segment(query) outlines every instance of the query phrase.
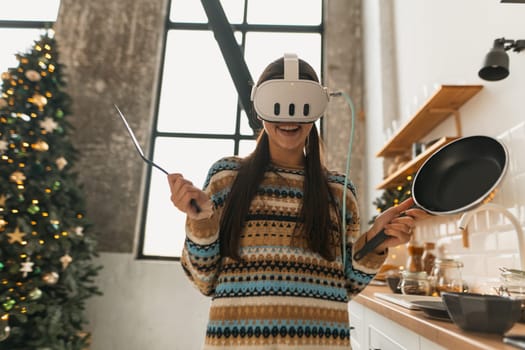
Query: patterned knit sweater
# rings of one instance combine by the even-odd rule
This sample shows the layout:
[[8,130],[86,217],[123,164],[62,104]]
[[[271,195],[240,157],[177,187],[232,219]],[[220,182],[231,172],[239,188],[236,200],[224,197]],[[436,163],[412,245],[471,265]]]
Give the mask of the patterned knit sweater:
[[[359,220],[354,187],[350,184],[347,191],[346,217],[347,227],[347,266],[343,266],[341,254],[333,261],[328,261],[307,248],[306,240],[294,231],[299,213],[303,191],[304,173],[302,169],[293,169],[271,165],[267,170],[263,181],[251,204],[240,242],[240,261],[221,257],[219,250],[219,222],[223,207],[239,167],[239,158],[232,157],[222,159],[214,164],[209,172],[204,189],[213,201],[214,213],[210,219],[194,220],[188,219],[186,225],[186,239],[181,260],[183,268],[191,281],[203,294],[212,297],[204,349],[304,349],[311,350],[350,349],[347,302],[368,284],[384,261],[385,255],[370,254],[358,262],[352,260],[352,252],[364,245],[364,236],[359,237]],[[344,184],[344,176],[331,172],[329,176],[329,185],[340,207]]]

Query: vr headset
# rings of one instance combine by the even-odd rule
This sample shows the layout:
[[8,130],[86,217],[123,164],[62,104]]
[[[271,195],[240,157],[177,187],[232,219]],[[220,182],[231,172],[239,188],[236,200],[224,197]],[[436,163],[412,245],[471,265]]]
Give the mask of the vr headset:
[[315,121],[323,115],[326,109],[329,99],[328,89],[315,81],[309,80],[299,79],[299,62],[296,54],[284,54],[284,79],[273,79],[264,82],[258,86],[253,86],[251,96],[256,113],[262,119],[269,122],[279,122],[310,123]]

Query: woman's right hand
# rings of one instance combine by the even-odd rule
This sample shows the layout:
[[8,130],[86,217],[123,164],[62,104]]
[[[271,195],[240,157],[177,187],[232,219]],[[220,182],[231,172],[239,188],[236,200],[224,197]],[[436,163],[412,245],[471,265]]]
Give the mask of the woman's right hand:
[[[171,195],[170,199],[176,208],[185,213],[192,219],[200,219],[209,218],[213,214],[212,203],[207,194],[203,191],[192,184],[192,182],[186,179],[181,174],[175,173],[168,175],[168,179]],[[197,204],[200,209],[200,211],[192,204],[192,200]]]

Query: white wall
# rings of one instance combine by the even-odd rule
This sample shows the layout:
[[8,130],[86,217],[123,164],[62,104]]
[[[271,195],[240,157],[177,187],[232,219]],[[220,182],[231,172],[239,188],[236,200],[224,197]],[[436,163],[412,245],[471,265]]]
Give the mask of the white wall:
[[204,297],[190,284],[178,262],[156,261],[136,261],[131,254],[103,253],[98,261],[105,266],[97,279],[98,284],[105,295],[90,299],[87,307],[90,324],[88,328],[93,334],[91,350],[201,350],[208,315],[209,299]]
[[[383,130],[391,125],[391,111],[381,112],[380,107],[390,93],[398,97],[397,115],[401,126],[409,119],[416,108],[425,102],[436,84],[480,84],[485,87],[460,109],[463,135],[482,134],[500,138],[504,142],[512,142],[511,161],[524,157],[515,145],[523,145],[525,112],[522,107],[525,90],[525,52],[517,53],[509,51],[510,65],[510,76],[500,82],[488,82],[480,79],[477,74],[484,58],[496,38],[525,39],[525,4],[503,4],[496,0],[417,0],[387,1],[392,7],[392,26],[385,25],[384,0],[364,1],[365,37],[368,42],[365,51],[366,70],[368,125],[381,125]],[[498,273],[497,266],[518,267],[515,232],[504,219],[498,218],[488,221],[490,226],[480,225],[480,233],[473,230],[474,244],[469,250],[461,247],[456,226],[456,218],[443,219],[439,218],[419,229],[419,238],[447,245],[443,250],[454,256],[464,260],[466,273],[491,276]],[[515,192],[513,196],[498,195],[495,201],[513,211],[524,226],[525,196],[518,195],[525,193],[524,173],[522,166],[513,166],[504,180],[505,192]],[[381,159],[371,157],[369,161],[370,181],[368,190],[370,198],[378,198],[382,193],[374,188],[382,179]],[[376,127],[368,130],[369,154],[375,154],[385,142]],[[453,117],[427,136],[424,141],[445,135],[455,136]],[[383,88],[386,66],[395,69],[396,91],[387,91]],[[396,51],[390,49],[382,36],[391,31]],[[476,261],[492,262],[474,266]],[[381,23],[383,27],[377,28],[376,23]],[[383,61],[377,62],[379,56]]]

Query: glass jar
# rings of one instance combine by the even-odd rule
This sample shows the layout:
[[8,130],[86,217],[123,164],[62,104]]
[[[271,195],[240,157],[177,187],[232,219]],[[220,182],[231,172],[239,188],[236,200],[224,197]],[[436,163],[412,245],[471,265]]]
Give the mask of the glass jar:
[[502,268],[501,279],[503,283],[500,289],[500,291],[504,292],[509,295],[521,299],[525,299],[525,272],[521,270]]
[[415,272],[407,271],[403,271],[402,276],[400,283],[400,289],[402,294],[419,295],[430,295],[430,285],[427,273],[423,271]]
[[429,278],[432,289],[432,295],[440,296],[442,292],[463,292],[463,288],[462,271],[463,263],[454,259],[436,259],[431,274]]
[[422,263],[423,271],[424,271],[429,275],[430,275],[434,266],[435,261],[436,257],[435,248],[435,243],[431,242],[427,242],[425,243],[424,244],[424,251],[422,257]]

